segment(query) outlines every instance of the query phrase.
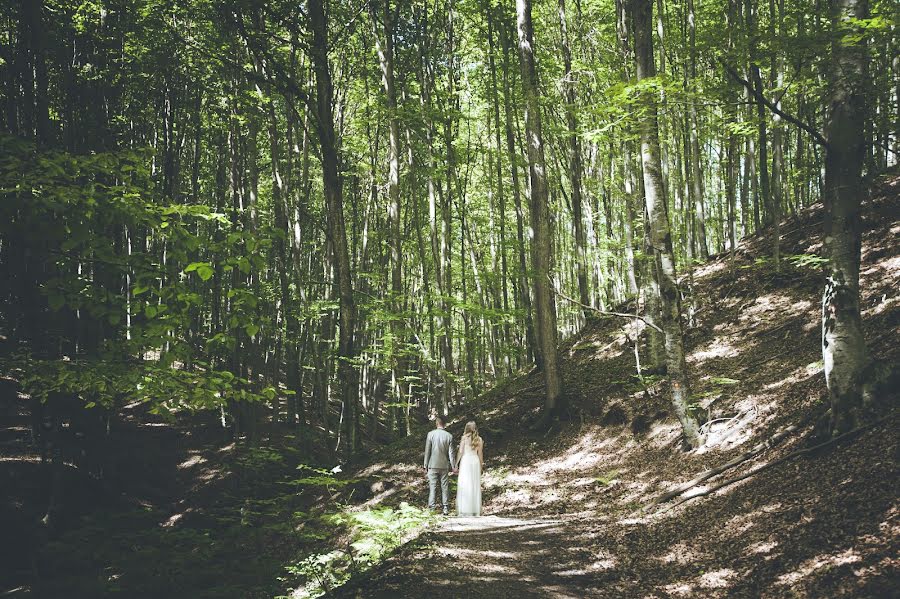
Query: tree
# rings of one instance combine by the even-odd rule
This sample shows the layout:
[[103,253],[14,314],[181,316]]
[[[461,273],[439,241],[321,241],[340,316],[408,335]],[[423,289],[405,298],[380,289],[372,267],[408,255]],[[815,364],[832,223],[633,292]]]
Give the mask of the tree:
[[831,429],[836,436],[856,427],[870,409],[873,398],[864,393],[868,370],[872,362],[863,332],[859,298],[859,275],[861,246],[860,205],[864,191],[862,173],[865,151],[864,127],[868,114],[865,86],[868,58],[865,36],[857,33],[855,23],[868,18],[868,0],[832,0],[830,6],[835,29],[829,73],[829,114],[825,134],[828,143],[825,159],[825,237],[824,242],[828,255],[826,282],[822,304],[822,347],[824,366],[831,407]]
[[557,417],[565,407],[565,398],[557,351],[557,328],[556,309],[551,287],[552,251],[548,189],[542,132],[540,106],[540,97],[534,53],[534,43],[531,0],[516,0],[520,67],[525,106],[525,120],[530,182],[530,206],[533,240],[532,245],[536,332],[541,354],[546,396],[545,401],[545,418]]
[[316,124],[322,158],[323,179],[328,216],[328,231],[335,259],[335,280],[340,300],[340,324],[338,350],[338,377],[341,386],[347,430],[347,451],[354,451],[358,440],[356,433],[356,412],[358,397],[354,342],[356,310],[351,279],[350,260],[344,221],[343,188],[338,168],[337,142],[334,130],[333,101],[333,87],[328,56],[328,32],[322,0],[312,0],[308,3],[310,23],[314,40],[310,48],[310,56],[316,80]]
[[580,143],[576,113],[576,85],[575,76],[572,70],[572,53],[569,40],[565,0],[558,0],[558,8],[564,69],[565,107],[569,161],[569,180],[571,188],[572,217],[574,229],[577,277],[580,302],[584,305],[585,317],[589,312],[591,301],[588,284],[586,257],[586,241],[582,193],[582,177],[583,169]]
[[[666,363],[674,411],[681,424],[687,442],[693,447],[700,445],[699,425],[690,405],[690,387],[685,360],[680,301],[670,227],[667,212],[667,202],[661,167],[655,92],[652,86],[643,95],[644,112],[641,123],[641,152],[643,164],[646,209],[649,219],[649,236],[659,281],[659,298],[661,306],[661,322],[665,337]],[[652,0],[631,0],[632,15],[634,30],[636,76],[638,83],[651,82],[655,75],[652,33]]]

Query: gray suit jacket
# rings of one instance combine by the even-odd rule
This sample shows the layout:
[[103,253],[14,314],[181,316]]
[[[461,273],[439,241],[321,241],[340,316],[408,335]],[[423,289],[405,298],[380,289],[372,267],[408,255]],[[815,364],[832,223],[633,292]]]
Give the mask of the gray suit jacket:
[[431,469],[451,469],[454,462],[454,456],[453,438],[451,434],[445,430],[441,429],[434,429],[428,433],[426,440],[424,459],[424,467]]

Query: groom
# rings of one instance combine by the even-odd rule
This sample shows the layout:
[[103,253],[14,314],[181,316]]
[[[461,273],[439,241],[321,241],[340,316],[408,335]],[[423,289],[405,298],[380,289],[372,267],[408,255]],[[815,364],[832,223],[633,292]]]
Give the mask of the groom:
[[[449,473],[454,463],[453,436],[444,429],[445,423],[443,417],[439,415],[434,418],[436,428],[428,433],[426,440],[424,460],[424,467],[429,484],[429,509],[435,509],[437,486],[440,482],[443,511],[444,516],[449,514]],[[454,475],[457,470],[453,470]]]

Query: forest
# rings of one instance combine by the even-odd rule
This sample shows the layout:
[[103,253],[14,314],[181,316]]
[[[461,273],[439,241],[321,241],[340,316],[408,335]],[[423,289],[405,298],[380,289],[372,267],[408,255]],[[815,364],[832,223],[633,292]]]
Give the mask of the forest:
[[[880,597],[900,592],[896,407],[900,374],[900,7],[889,0],[4,0],[0,6],[0,508],[0,595],[14,597],[458,597],[475,589],[489,597],[799,596]],[[455,439],[473,419],[485,439],[485,516],[474,524],[430,513],[420,466],[423,444],[435,416],[444,416]],[[436,568],[444,586],[425,574],[433,559],[456,561]]]

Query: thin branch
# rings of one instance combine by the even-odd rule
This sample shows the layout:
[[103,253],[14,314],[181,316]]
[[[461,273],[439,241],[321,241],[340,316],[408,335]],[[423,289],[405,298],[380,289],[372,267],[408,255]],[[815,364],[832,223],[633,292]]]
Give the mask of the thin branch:
[[663,334],[663,330],[656,325],[640,315],[601,310],[591,306],[582,303],[557,290],[556,294],[566,300],[583,308],[585,308],[602,315],[634,319],[640,320],[650,327]]
[[703,472],[691,480],[667,491],[650,502],[650,506],[665,503],[679,496],[699,484],[707,480],[755,457],[764,451],[772,447],[797,430],[801,425],[791,425],[780,431],[767,440],[756,445],[752,449],[721,465],[710,469]]
[[850,437],[872,428],[885,421],[894,415],[889,413],[889,415],[863,426],[861,426],[822,443],[795,451],[755,469],[733,478],[724,481],[710,488],[684,498],[668,507],[665,511],[668,511],[695,498],[709,495],[725,487],[753,476],[763,471],[785,462],[793,458],[822,449],[829,446],[834,445]]
[[819,144],[828,149],[828,143],[824,136],[814,128],[780,109],[768,99],[748,81],[741,77],[735,69],[723,61],[720,61],[727,73],[737,82],[746,88],[757,101],[774,113],[795,125],[807,133]]

